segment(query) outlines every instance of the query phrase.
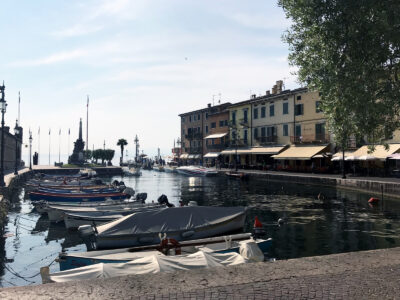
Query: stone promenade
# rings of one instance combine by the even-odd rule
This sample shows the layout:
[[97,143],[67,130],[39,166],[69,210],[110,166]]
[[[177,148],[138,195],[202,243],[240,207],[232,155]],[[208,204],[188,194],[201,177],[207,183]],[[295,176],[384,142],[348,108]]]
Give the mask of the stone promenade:
[[0,289],[0,299],[152,299],[400,299],[400,247],[391,249],[377,250],[312,257],[262,263],[256,263],[231,267],[223,267],[205,270],[183,271],[167,274],[154,274],[138,276],[128,276],[109,279],[100,279],[61,284],[51,284],[27,287]]

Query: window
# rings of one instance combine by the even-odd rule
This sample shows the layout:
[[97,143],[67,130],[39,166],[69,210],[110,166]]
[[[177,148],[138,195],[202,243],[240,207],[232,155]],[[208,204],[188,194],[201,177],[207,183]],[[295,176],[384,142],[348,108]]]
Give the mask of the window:
[[283,136],[288,136],[288,124],[283,124]]
[[216,128],[216,122],[212,122],[211,124],[211,128]]
[[236,123],[236,111],[232,111],[232,124],[235,125]]
[[185,135],[185,129],[182,129],[182,135]]
[[289,102],[283,102],[283,113],[284,115],[289,113],[288,108],[289,108],[288,103]]
[[205,117],[207,120],[208,118],[208,112],[206,112]]
[[235,141],[236,139],[236,131],[232,131],[232,140]]
[[254,108],[253,111],[253,115],[254,119],[258,119],[258,108]]
[[243,119],[244,123],[247,123],[248,121],[248,111],[249,110],[245,109],[243,111]]
[[254,128],[254,138],[257,138],[258,136],[258,128]]
[[185,122],[185,117],[183,117],[181,118],[182,122]]
[[269,127],[267,127],[267,136],[275,136],[276,134],[275,127],[271,126]]
[[215,143],[214,139],[210,139],[212,140],[212,145],[214,145],[214,141]]
[[219,127],[223,127],[224,126],[224,122],[225,121],[221,120],[219,122]]
[[267,107],[263,106],[261,108],[261,118],[265,118],[266,116],[266,108]]
[[208,125],[206,125],[205,130],[207,134],[208,132]]
[[295,135],[296,137],[300,137],[301,135],[301,125],[296,125],[295,130]]
[[228,126],[228,120],[225,120],[224,122],[224,126]]
[[193,121],[196,121],[196,115],[193,116]]
[[302,98],[301,94],[300,96],[299,94],[297,97],[297,100],[301,100]]
[[270,115],[271,117],[274,116],[274,104],[270,105],[269,109],[270,111]]
[[318,113],[322,112],[321,105],[321,101],[317,101],[315,102],[316,108],[316,113]]
[[266,135],[266,129],[267,128],[263,127],[261,129],[261,137],[265,137]]
[[189,122],[192,122],[192,116],[189,116]]
[[201,141],[199,139],[198,143],[198,147],[202,146],[201,145]]
[[325,124],[323,123],[318,123],[320,124],[315,124],[315,129],[316,139],[321,140],[319,139],[324,139],[325,133]]
[[304,111],[304,107],[303,109],[304,105],[302,104],[296,104],[295,109],[296,107],[295,112],[295,114],[296,116],[301,115],[303,115]]
[[198,114],[197,119],[198,120],[202,119],[200,118],[200,114]]
[[192,132],[192,128],[188,128],[188,134],[190,135]]
[[248,132],[246,128],[244,131],[244,143],[247,144],[247,140]]

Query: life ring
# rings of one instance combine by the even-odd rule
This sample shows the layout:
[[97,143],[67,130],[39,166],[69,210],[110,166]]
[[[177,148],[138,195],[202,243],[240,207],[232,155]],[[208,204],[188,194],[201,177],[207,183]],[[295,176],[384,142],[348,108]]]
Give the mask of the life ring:
[[160,247],[161,252],[165,253],[163,254],[168,254],[169,250],[171,249],[175,249],[175,253],[176,255],[180,255],[181,253],[181,246],[178,241],[172,238],[165,238],[161,240]]

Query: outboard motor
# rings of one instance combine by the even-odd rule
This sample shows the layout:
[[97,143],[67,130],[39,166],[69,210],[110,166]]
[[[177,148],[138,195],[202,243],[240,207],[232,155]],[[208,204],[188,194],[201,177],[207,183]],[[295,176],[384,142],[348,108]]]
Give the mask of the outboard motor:
[[169,207],[174,207],[174,205],[170,203],[169,203],[168,199],[166,195],[162,194],[158,199],[159,200],[157,200],[159,204],[165,204],[167,207],[171,208]]
[[96,241],[96,235],[95,237],[96,230],[91,226],[93,225],[82,225],[78,227],[79,235],[82,239],[84,242],[86,246],[88,251],[96,250],[97,246]]
[[138,201],[143,202],[141,203],[145,203],[145,201],[147,198],[147,193],[140,193],[136,194],[135,200]]
[[[130,187],[126,187],[123,189],[123,193],[130,195],[132,198],[135,194],[135,191],[131,188]],[[120,185],[119,190],[121,187]]]

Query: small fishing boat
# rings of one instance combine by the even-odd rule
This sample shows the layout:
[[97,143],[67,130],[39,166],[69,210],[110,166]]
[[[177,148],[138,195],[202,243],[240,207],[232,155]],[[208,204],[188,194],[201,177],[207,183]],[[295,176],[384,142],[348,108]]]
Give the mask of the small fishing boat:
[[218,172],[214,169],[201,167],[191,166],[182,166],[177,168],[176,169],[179,174],[180,174],[188,176],[214,176],[218,175]]
[[109,210],[87,211],[63,211],[63,218],[66,229],[76,229],[80,226],[85,225],[93,225],[98,226],[103,224],[109,222],[119,219],[129,214],[132,214],[138,212],[142,212],[151,210],[162,209],[166,207],[163,205],[159,205],[143,204],[139,206],[134,206],[124,207],[120,209]]
[[82,226],[78,228],[80,234],[86,245],[88,250],[118,248],[155,244],[159,242],[159,233],[166,233],[169,237],[178,241],[204,238],[223,234],[237,230],[243,229],[245,218],[245,207],[227,207],[193,206],[186,206],[182,207],[174,207],[135,213],[114,221],[97,227],[88,225]]
[[233,252],[224,253],[208,252],[203,249],[191,254],[177,255],[164,255],[157,253],[151,253],[142,257],[123,263],[99,263],[92,265],[67,270],[51,274],[48,266],[40,268],[40,272],[43,283],[56,282],[65,282],[88,279],[109,278],[126,275],[135,275],[152,274],[162,272],[174,272],[180,270],[188,270],[224,266],[233,266],[245,263],[264,261],[264,255],[262,251],[254,241],[248,241],[240,243],[239,253]]
[[[99,263],[123,263],[147,256],[154,255],[163,255],[162,241],[160,244],[141,247],[118,249],[94,251],[78,253],[60,253],[60,254],[57,260],[60,265],[60,271],[62,271],[94,264]],[[200,250],[208,252],[220,253],[239,252],[239,249],[242,242],[247,242],[254,241],[259,247],[263,253],[268,251],[272,243],[272,239],[254,239],[251,237],[251,233],[245,233],[226,236],[221,236],[196,240],[184,241],[178,243],[174,249],[179,248],[180,254],[189,254],[194,253]]]
[[100,193],[96,192],[88,193],[82,192],[60,193],[44,192],[36,191],[32,191],[28,193],[31,201],[38,201],[42,200],[52,202],[83,202],[100,201],[104,201],[109,199],[113,200],[117,200],[130,199],[131,195],[121,192],[116,192]]

